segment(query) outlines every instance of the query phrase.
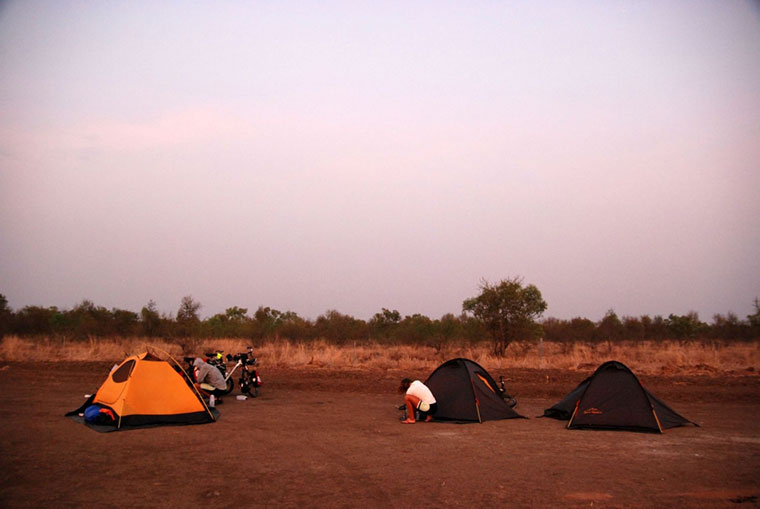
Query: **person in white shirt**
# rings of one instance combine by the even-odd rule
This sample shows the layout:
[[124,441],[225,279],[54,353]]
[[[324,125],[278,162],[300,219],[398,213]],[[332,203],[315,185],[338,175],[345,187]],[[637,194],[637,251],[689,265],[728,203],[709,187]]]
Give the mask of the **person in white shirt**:
[[437,403],[433,394],[427,386],[418,380],[413,380],[404,377],[399,388],[399,392],[404,394],[404,399],[407,409],[407,419],[401,422],[407,424],[416,423],[414,409],[418,410],[425,418],[425,422],[429,422],[433,420],[433,416],[437,409]]

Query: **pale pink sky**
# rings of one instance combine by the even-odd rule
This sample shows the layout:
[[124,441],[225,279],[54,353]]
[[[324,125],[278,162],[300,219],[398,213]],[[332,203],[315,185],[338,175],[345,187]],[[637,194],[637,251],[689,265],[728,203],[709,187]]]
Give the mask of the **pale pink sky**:
[[760,8],[748,1],[569,2],[339,2],[93,2],[89,1],[3,2],[0,11],[0,288],[15,310],[27,305],[71,307],[87,298],[103,306],[138,310],[152,298],[163,312],[175,313],[183,295],[194,295],[206,317],[232,306],[270,306],[311,318],[332,309],[366,319],[383,307],[434,317],[461,311],[461,301],[477,294],[479,281],[519,276],[538,286],[550,306],[545,316],[601,318],[611,307],[620,315],[699,313],[703,321],[731,310],[744,319],[760,289]]

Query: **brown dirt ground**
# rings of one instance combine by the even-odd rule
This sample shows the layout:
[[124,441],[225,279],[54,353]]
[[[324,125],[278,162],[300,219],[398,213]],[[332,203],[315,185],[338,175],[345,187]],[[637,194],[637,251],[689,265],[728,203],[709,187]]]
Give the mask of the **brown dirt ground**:
[[187,506],[241,507],[398,507],[415,505],[438,507],[545,507],[558,505],[568,507],[757,507],[760,502],[760,375],[640,377],[644,385],[680,413],[702,426],[670,429],[661,435],[625,432],[568,431],[560,421],[535,418],[591,373],[524,369],[492,374],[506,376],[510,391],[520,399],[516,410],[531,418],[463,425],[444,423],[400,425],[396,387],[403,375],[425,379],[427,373],[278,369],[260,370],[265,382],[260,398],[241,401],[227,396],[216,424],[154,428],[102,434],[63,417],[101,384],[111,363],[0,363],[0,507],[62,507],[81,506],[122,507]]

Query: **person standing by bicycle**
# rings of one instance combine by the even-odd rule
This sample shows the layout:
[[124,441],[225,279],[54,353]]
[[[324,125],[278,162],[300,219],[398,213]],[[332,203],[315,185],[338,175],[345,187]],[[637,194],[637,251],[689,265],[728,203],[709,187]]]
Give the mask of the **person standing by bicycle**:
[[199,392],[209,399],[213,396],[215,397],[215,403],[222,403],[221,396],[225,394],[226,388],[226,382],[221,372],[215,367],[207,363],[202,358],[196,358],[193,364],[196,374],[196,380],[194,385]]
[[437,403],[433,394],[425,384],[418,380],[411,381],[411,379],[404,377],[399,388],[399,392],[404,394],[404,399],[407,409],[407,419],[401,422],[408,424],[416,422],[414,411],[417,410],[425,417],[425,422],[429,422],[433,420],[433,416],[437,410]]

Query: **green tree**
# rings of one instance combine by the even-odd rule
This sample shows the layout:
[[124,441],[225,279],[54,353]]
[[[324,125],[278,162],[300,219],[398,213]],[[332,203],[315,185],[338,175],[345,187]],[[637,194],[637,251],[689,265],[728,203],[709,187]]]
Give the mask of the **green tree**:
[[435,346],[439,350],[446,344],[451,343],[457,336],[461,336],[461,322],[451,313],[447,313],[433,323],[436,325],[436,342]]
[[115,333],[121,336],[127,336],[135,334],[138,328],[138,314],[131,311],[114,308],[111,311],[113,321],[113,325]]
[[646,335],[648,339],[662,340],[668,338],[667,324],[665,319],[660,315],[656,315],[650,320],[644,320],[643,322],[646,328]]
[[202,306],[199,302],[196,301],[189,295],[182,298],[180,306],[178,310],[176,320],[179,333],[184,336],[192,336],[198,329],[200,324],[199,311]]
[[276,333],[276,330],[281,321],[283,314],[281,311],[266,306],[259,306],[257,310],[254,312],[255,330],[255,336],[261,339],[268,337]]
[[325,314],[318,317],[314,326],[315,334],[317,338],[321,338],[339,345],[351,340],[365,340],[368,336],[368,327],[366,322],[348,315],[343,314],[335,310],[328,310]]
[[394,336],[394,331],[398,328],[401,318],[399,311],[382,308],[381,312],[374,315],[368,323],[371,337],[375,339],[388,339]]
[[16,313],[15,318],[16,333],[23,335],[49,335],[62,329],[54,326],[62,321],[62,315],[56,307],[44,308],[40,306],[26,306]]
[[287,311],[280,316],[280,321],[277,326],[277,333],[283,337],[292,340],[307,340],[312,338],[312,326],[311,322],[300,317],[296,313],[291,311]]
[[203,327],[203,333],[215,337],[245,337],[251,330],[250,324],[251,320],[247,316],[248,309],[235,306],[226,309],[224,314],[216,314],[204,322]]
[[193,297],[188,295],[182,298],[180,306],[177,313],[177,321],[184,321],[199,320],[199,315],[198,313],[201,307],[201,304],[193,299]]
[[732,312],[730,312],[725,315],[717,314],[713,316],[713,325],[710,327],[711,337],[728,340],[742,339],[748,336],[748,327],[740,321],[737,315]]
[[12,311],[8,305],[7,299],[4,295],[0,294],[0,338],[10,331],[11,325]]
[[631,340],[641,340],[646,339],[644,336],[644,331],[645,329],[641,319],[637,318],[638,317],[624,316],[622,322],[625,330],[625,334],[624,339]]
[[73,333],[75,337],[82,339],[92,336],[96,336],[103,337],[113,333],[113,316],[109,310],[102,306],[96,306],[91,300],[85,299],[70,311],[64,313],[67,317]]
[[497,284],[493,285],[484,280],[481,284],[481,292],[479,296],[465,300],[463,304],[463,312],[471,314],[483,322],[493,341],[494,353],[502,357],[511,342],[519,339],[535,337],[540,334],[541,328],[535,321],[547,308],[547,304],[543,299],[541,293],[536,286],[532,285],[523,286],[523,280],[519,277],[503,280]]
[[756,332],[760,332],[760,300],[757,298],[755,298],[754,303],[755,313],[747,316],[747,321],[748,319],[749,324]]
[[692,311],[685,315],[680,316],[674,314],[670,314],[666,321],[667,330],[670,336],[674,339],[694,339],[705,330],[706,326],[700,321],[697,313]]
[[140,323],[142,334],[149,337],[154,337],[158,335],[160,330],[161,320],[156,304],[153,300],[150,300],[147,305],[142,308],[140,314]]
[[480,344],[489,334],[484,323],[484,322],[473,316],[469,316],[466,312],[462,312],[458,318],[461,328],[461,332],[463,339],[464,339],[471,344]]
[[596,328],[596,339],[600,341],[617,341],[623,338],[625,331],[625,327],[613,309],[609,309]]
[[587,318],[576,317],[570,320],[565,320],[554,318],[546,318],[542,323],[543,337],[548,341],[563,343],[568,343],[590,341],[593,339],[596,329],[596,324]]
[[434,332],[434,322],[428,317],[417,313],[410,316],[406,316],[399,324],[399,336],[405,343],[412,344],[421,344],[433,340]]
[[241,308],[234,306],[226,309],[225,314],[227,320],[238,323],[243,322],[247,317],[248,308]]
[[590,319],[581,317],[574,317],[569,323],[567,337],[568,341],[575,342],[590,341],[593,339],[596,326]]

